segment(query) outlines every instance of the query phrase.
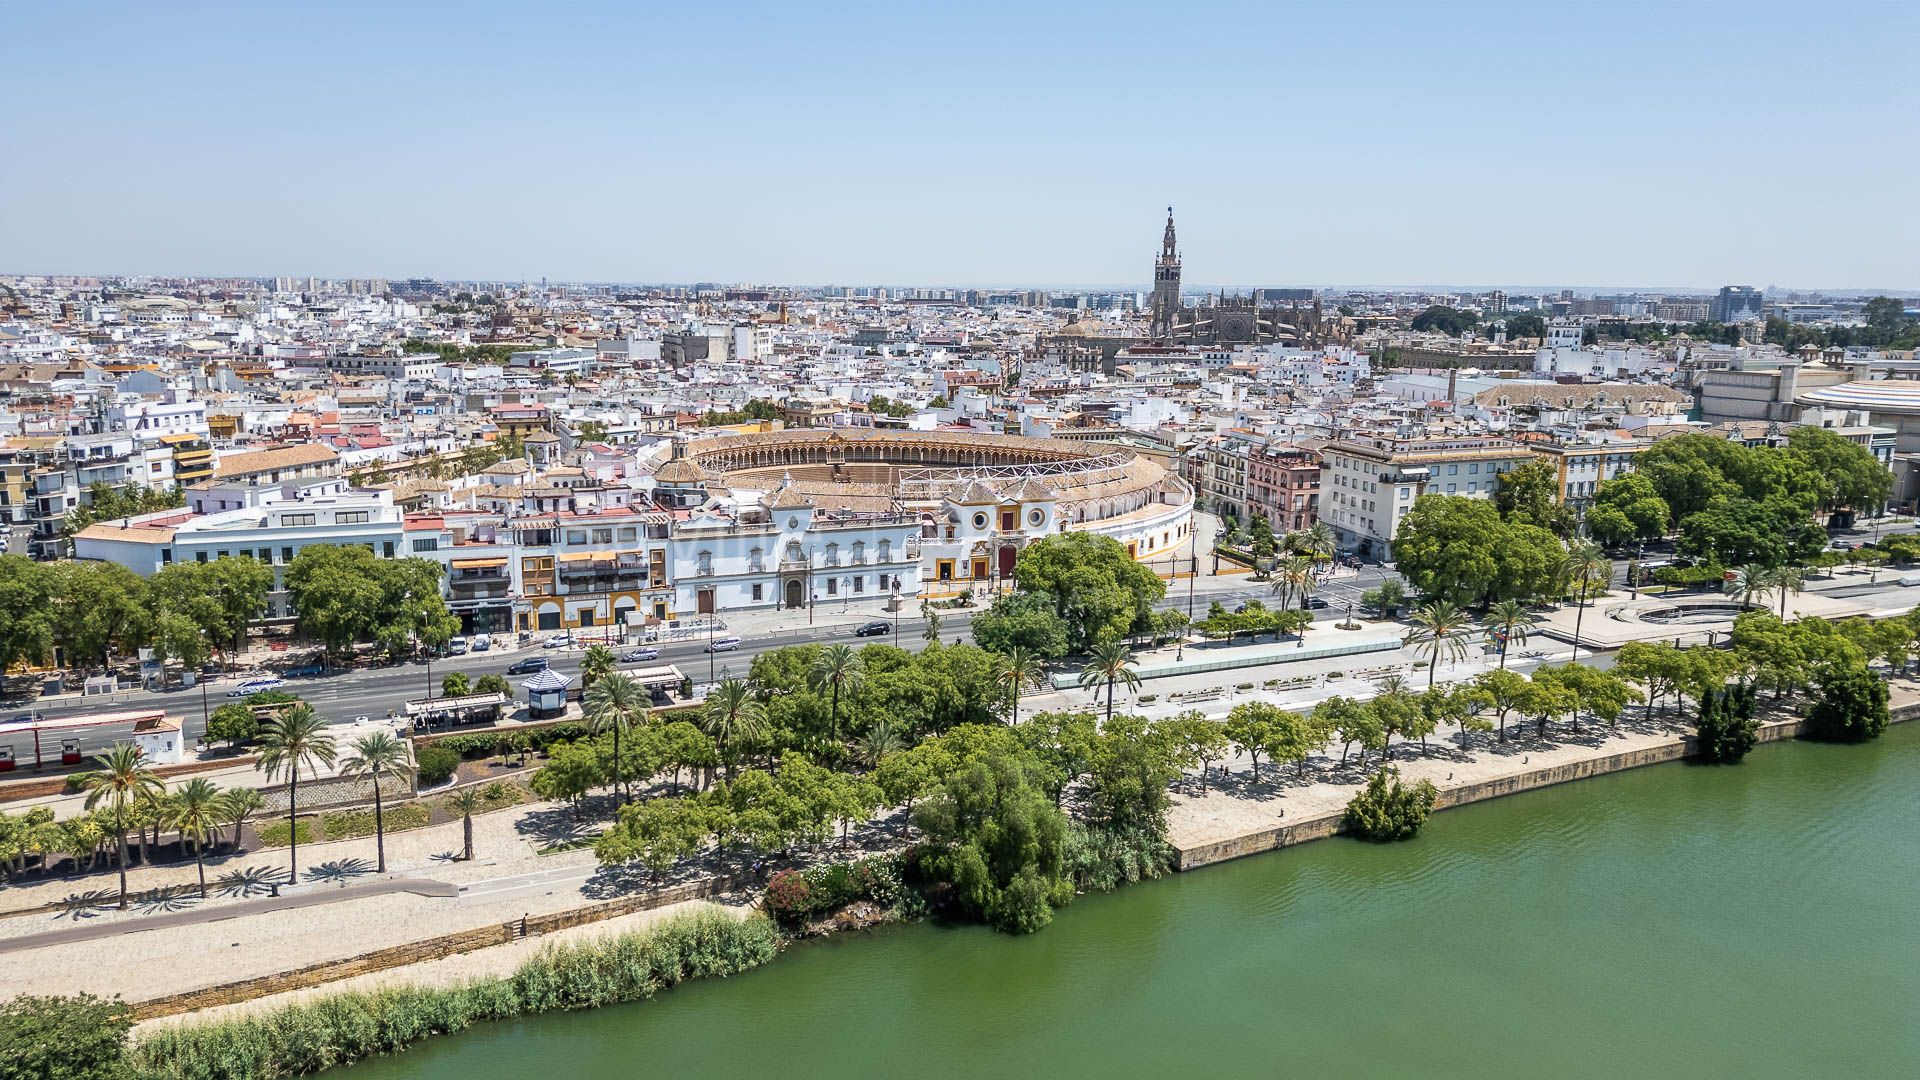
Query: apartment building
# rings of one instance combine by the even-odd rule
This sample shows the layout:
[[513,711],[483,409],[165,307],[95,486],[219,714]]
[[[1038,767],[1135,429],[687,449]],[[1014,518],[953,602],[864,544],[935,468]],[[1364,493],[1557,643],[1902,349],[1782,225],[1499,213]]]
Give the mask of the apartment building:
[[1265,515],[1274,531],[1281,533],[1304,530],[1318,520],[1322,464],[1318,451],[1308,447],[1289,444],[1275,444],[1252,450],[1248,458],[1246,507],[1249,521],[1255,515]]
[[1386,560],[1400,522],[1421,494],[1445,494],[1487,499],[1495,492],[1498,475],[1534,459],[1524,445],[1496,437],[1466,436],[1455,438],[1358,438],[1338,440],[1322,447],[1320,519],[1334,527],[1341,550],[1368,560]]
[[1538,440],[1526,442],[1527,449],[1554,470],[1559,496],[1566,505],[1579,509],[1592,502],[1600,483],[1633,472],[1636,456],[1653,445],[1654,440],[1647,438],[1625,438],[1609,435],[1581,441]]

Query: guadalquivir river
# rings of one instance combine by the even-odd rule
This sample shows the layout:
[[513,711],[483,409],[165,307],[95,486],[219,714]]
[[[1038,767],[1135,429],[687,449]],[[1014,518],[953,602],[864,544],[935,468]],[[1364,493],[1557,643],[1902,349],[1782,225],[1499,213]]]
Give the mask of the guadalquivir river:
[[1018,939],[978,929],[912,926],[796,947],[770,965],[740,977],[685,986],[645,1003],[492,1025],[353,1068],[354,1080],[609,1080],[651,1076],[908,1077],[1069,1076],[1920,1077],[1920,723],[1898,725],[1874,745],[1770,744],[1735,768],[1662,765],[1441,813],[1414,842],[1380,847],[1338,838],[1079,900],[1038,935]]

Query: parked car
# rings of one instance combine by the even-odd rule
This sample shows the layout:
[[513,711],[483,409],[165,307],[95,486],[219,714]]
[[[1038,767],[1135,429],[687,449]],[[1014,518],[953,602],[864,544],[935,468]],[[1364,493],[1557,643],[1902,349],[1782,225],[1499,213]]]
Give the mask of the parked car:
[[228,698],[241,698],[248,697],[254,694],[276,689],[283,685],[282,680],[278,678],[268,678],[264,677],[245,680],[226,693]]
[[489,651],[491,644],[489,636],[484,634],[474,636],[470,645],[471,652],[482,652]]
[[466,638],[461,636],[456,636],[449,640],[447,647],[448,654],[455,656],[467,654],[469,648],[469,644]]
[[715,639],[705,647],[704,652],[713,653],[735,651],[741,646],[741,638],[728,636]]
[[511,675],[531,674],[547,670],[550,662],[544,657],[530,657],[515,662],[506,669],[506,674]]
[[620,662],[629,664],[655,660],[660,656],[658,649],[648,647],[629,650],[620,656]]
[[542,642],[542,647],[549,649],[562,647],[568,644],[568,638],[564,633],[551,635]]
[[321,675],[325,667],[320,663],[315,661],[306,663],[287,669],[283,673],[283,677],[290,678],[312,677]]
[[861,625],[853,631],[855,637],[882,636],[889,634],[892,630],[892,624],[884,620],[874,620]]

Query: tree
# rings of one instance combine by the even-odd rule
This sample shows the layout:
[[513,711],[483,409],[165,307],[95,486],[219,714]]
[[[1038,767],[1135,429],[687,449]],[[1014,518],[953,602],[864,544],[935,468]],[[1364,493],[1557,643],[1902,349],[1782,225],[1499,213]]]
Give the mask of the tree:
[[106,562],[78,561],[53,564],[53,628],[56,642],[65,650],[70,665],[85,661],[109,666],[116,650],[125,654],[146,643],[151,627],[146,582],[124,566]]
[[118,908],[124,911],[128,907],[126,872],[128,857],[126,832],[136,805],[156,801],[164,790],[164,784],[145,762],[136,744],[122,741],[114,743],[105,753],[96,757],[99,769],[83,775],[81,782],[86,794],[85,807],[91,812],[104,801],[109,808],[116,836],[116,861],[119,884]]
[[1297,775],[1304,776],[1306,764],[1313,753],[1325,746],[1332,729],[1317,709],[1313,712],[1304,714],[1281,709],[1271,718],[1270,739],[1266,748],[1272,761],[1292,761],[1296,766]]
[[247,817],[261,809],[265,801],[258,790],[245,787],[228,788],[221,794],[219,810],[221,820],[228,825],[230,846],[238,851],[241,846],[241,827]]
[[1516,522],[1504,525],[1495,557],[1495,576],[1489,596],[1498,599],[1546,600],[1558,592],[1562,581],[1561,568],[1566,551],[1557,537],[1545,529],[1528,524]]
[[818,655],[809,674],[809,683],[816,693],[830,694],[829,719],[832,740],[839,741],[839,705],[843,693],[857,693],[864,682],[864,665],[860,655],[849,644],[835,643],[825,647]]
[[1465,605],[1481,599],[1492,590],[1498,570],[1497,555],[1506,531],[1494,506],[1486,500],[1467,497],[1428,494],[1420,496],[1403,519],[1391,547],[1399,572],[1428,599],[1442,599]]
[[612,674],[594,683],[584,696],[584,715],[593,734],[611,731],[613,757],[612,780],[618,802],[624,805],[627,799],[622,772],[621,740],[633,724],[643,716],[648,707],[649,694],[628,675]]
[[[1743,609],[1752,609],[1755,598],[1763,595],[1770,586],[1770,571],[1766,566],[1756,563],[1747,563],[1730,571],[1723,584],[1723,591],[1730,596],[1738,598]],[[1782,616],[1784,619],[1784,599]]]
[[1744,682],[1708,692],[1701,699],[1696,721],[1696,749],[1698,756],[1709,762],[1730,763],[1740,761],[1757,743],[1758,721],[1753,717],[1754,695],[1751,685]]
[[1432,305],[1411,320],[1411,328],[1417,332],[1436,332],[1451,337],[1458,337],[1475,327],[1479,317],[1473,313],[1441,305]]
[[1055,611],[1066,624],[1071,652],[1086,652],[1095,644],[1118,640],[1130,634],[1151,631],[1154,607],[1165,595],[1165,584],[1151,569],[1137,562],[1118,541],[1103,535],[1078,531],[1051,535],[1022,550],[1014,570],[1020,591],[1051,596]]
[[1578,713],[1583,710],[1611,724],[1615,723],[1628,705],[1644,700],[1644,696],[1615,672],[1578,664],[1569,664],[1535,672],[1536,681],[1545,674],[1572,695],[1574,706],[1574,727],[1578,728]]
[[1503,316],[1509,339],[1528,338],[1544,339],[1547,335],[1547,326],[1543,317],[1533,313],[1522,313]]
[[759,701],[754,698],[747,684],[739,679],[730,678],[723,681],[709,693],[701,712],[700,725],[703,731],[714,740],[722,761],[726,764],[728,781],[732,779],[737,749],[741,744],[757,742],[765,735],[766,711]]
[[1379,749],[1384,753],[1388,737],[1379,712],[1366,703],[1342,696],[1335,696],[1317,706],[1315,711],[1321,723],[1330,727],[1343,746],[1341,761],[1343,766],[1353,745],[1357,742],[1361,748],[1358,765],[1364,770],[1368,750]]
[[1073,888],[1065,873],[1066,820],[1037,784],[1032,761],[1004,751],[991,753],[955,771],[941,783],[937,794],[913,812],[914,822],[926,837],[924,867],[933,880],[948,882],[957,906],[1001,929],[1016,932],[1033,932],[1050,922],[1053,909],[1067,904]]
[[706,846],[715,828],[717,815],[715,806],[695,799],[669,799],[622,807],[617,823],[595,841],[595,853],[603,865],[637,860],[655,875],[662,875],[682,859],[697,853]]
[[383,603],[383,593],[374,564],[377,556],[362,546],[317,545],[302,547],[286,570],[286,589],[296,610],[300,631],[322,642],[330,657],[369,636],[375,615]]
[[461,816],[463,827],[463,847],[462,860],[470,862],[475,858],[472,815],[486,808],[486,801],[479,784],[470,784],[453,792],[447,796],[444,804],[449,811]]
[[595,683],[613,673],[616,668],[616,657],[612,650],[603,645],[595,645],[588,648],[582,658],[581,667],[581,675],[583,690],[590,690]]
[[1437,670],[1443,657],[1454,663],[1466,656],[1465,632],[1469,624],[1464,612],[1449,601],[1437,600],[1421,606],[1410,617],[1411,632],[1407,635],[1406,644],[1413,646],[1416,654],[1424,653],[1428,657],[1429,687],[1433,686]]
[[1236,706],[1229,712],[1225,725],[1224,733],[1237,752],[1250,757],[1252,775],[1257,782],[1260,756],[1280,739],[1283,710],[1269,702],[1249,701]]
[[1498,474],[1493,503],[1506,522],[1532,525],[1546,530],[1563,539],[1573,533],[1574,515],[1562,500],[1557,471],[1543,460],[1536,460]]
[[1019,721],[1019,706],[1022,689],[1033,680],[1042,668],[1039,657],[1022,647],[1017,646],[998,658],[995,679],[1005,687],[1009,693],[1011,709],[1010,724],[1017,725]]
[[1405,589],[1397,581],[1389,579],[1374,589],[1364,591],[1361,595],[1361,603],[1365,606],[1370,606],[1378,610],[1383,618],[1393,618],[1406,601]]
[[1490,697],[1472,684],[1446,687],[1430,687],[1416,698],[1423,717],[1423,730],[1429,733],[1449,724],[1457,726],[1460,746],[1463,750],[1468,748],[1470,731],[1492,731],[1493,724],[1478,715],[1491,701]]
[[259,722],[253,710],[245,704],[229,702],[214,709],[208,720],[206,734],[207,739],[228,741],[234,748],[259,736]]
[[1016,649],[1023,649],[1038,660],[1055,661],[1068,653],[1069,637],[1067,624],[1056,611],[1053,600],[1043,593],[1017,592],[996,598],[991,605],[972,619],[972,637],[980,647],[996,653],[1009,654]]
[[331,766],[336,760],[336,740],[327,730],[328,725],[304,702],[291,707],[266,723],[263,728],[259,766],[269,781],[275,781],[283,771],[289,776],[288,818],[290,829],[290,882],[297,882],[297,847],[299,836],[297,813],[297,796],[302,766],[314,773],[320,764]]
[[1864,741],[1878,737],[1890,723],[1888,704],[1889,693],[1886,681],[1875,674],[1862,662],[1824,664],[1816,675],[1819,692],[1807,714],[1806,731],[1813,738],[1841,741]]
[[472,692],[476,694],[490,694],[497,693],[511,695],[511,688],[506,678],[502,675],[495,673],[481,676],[473,685]]
[[442,676],[441,691],[445,697],[460,697],[467,696],[473,692],[469,677],[465,672],[453,672]]
[[1111,722],[1114,707],[1116,684],[1123,684],[1130,690],[1137,690],[1141,682],[1134,670],[1135,665],[1125,645],[1116,640],[1097,643],[1089,653],[1089,660],[1080,673],[1079,684],[1083,689],[1096,688],[1104,682],[1107,693],[1105,716]]
[[1611,580],[1612,566],[1598,545],[1589,541],[1575,543],[1567,552],[1561,564],[1561,571],[1579,605],[1576,615],[1572,654],[1573,659],[1578,660],[1581,625],[1588,600],[1597,592],[1602,591]]
[[1602,481],[1596,492],[1594,502],[1586,516],[1587,533],[1600,542],[1618,545],[1633,541],[1649,541],[1663,536],[1671,529],[1672,511],[1646,475],[1635,473]]
[[206,899],[207,891],[204,870],[204,850],[209,836],[218,830],[221,810],[219,789],[212,781],[203,777],[190,778],[167,799],[165,819],[167,824],[177,830],[183,841],[190,842],[195,859],[200,898]]
[[377,873],[385,874],[383,804],[382,780],[402,782],[412,773],[406,745],[388,731],[376,731],[363,736],[351,744],[351,752],[342,762],[341,772],[345,775],[365,778],[372,783],[374,797]]
[[1805,572],[1800,567],[1791,565],[1775,566],[1766,571],[1765,581],[1766,585],[1778,592],[1780,604],[1780,618],[1784,620],[1786,616],[1786,605],[1789,594],[1798,594],[1804,592]]
[[1184,757],[1200,767],[1203,791],[1206,786],[1206,778],[1212,763],[1224,758],[1230,741],[1223,725],[1207,718],[1197,710],[1190,710],[1165,723],[1182,745]]
[[870,768],[874,768],[891,755],[901,752],[905,747],[905,742],[891,722],[883,718],[872,726],[861,739],[858,746],[858,755],[860,762]]
[[10,1080],[116,1080],[130,1074],[123,1059],[127,1036],[134,1020],[133,1008],[118,999],[104,1000],[85,993],[71,997],[16,996],[0,1003],[0,1075]]
[[0,672],[22,661],[43,662],[52,656],[54,637],[52,613],[53,597],[53,576],[48,566],[17,555],[0,554]]
[[1504,669],[1509,647],[1526,644],[1529,639],[1531,629],[1540,622],[1525,602],[1517,599],[1498,600],[1489,608],[1487,621],[1489,636],[1498,642],[1498,666]]
[[1827,429],[1800,425],[1788,433],[1788,452],[1803,461],[1822,483],[1820,504],[1824,509],[1878,510],[1892,495],[1893,475],[1867,448]]
[[1437,790],[1431,782],[1424,779],[1413,785],[1403,784],[1397,769],[1390,766],[1375,772],[1366,785],[1348,804],[1343,815],[1343,825],[1348,832],[1373,842],[1388,842],[1408,839],[1416,835],[1431,814],[1437,799]]

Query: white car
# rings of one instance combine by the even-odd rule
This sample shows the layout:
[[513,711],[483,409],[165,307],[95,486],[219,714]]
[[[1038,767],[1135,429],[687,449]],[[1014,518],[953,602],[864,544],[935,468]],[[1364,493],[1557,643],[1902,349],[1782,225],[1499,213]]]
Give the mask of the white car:
[[491,644],[490,638],[484,634],[474,636],[470,647],[473,652],[482,652],[489,651]]
[[735,651],[741,646],[741,638],[730,636],[717,638],[704,648],[707,653],[715,653],[731,651]]
[[283,685],[282,680],[275,678],[256,678],[246,680],[227,692],[227,697],[232,698],[250,697],[254,694],[276,689]]
[[463,655],[468,652],[469,645],[466,637],[456,636],[449,640],[447,646],[448,654],[454,656]]

